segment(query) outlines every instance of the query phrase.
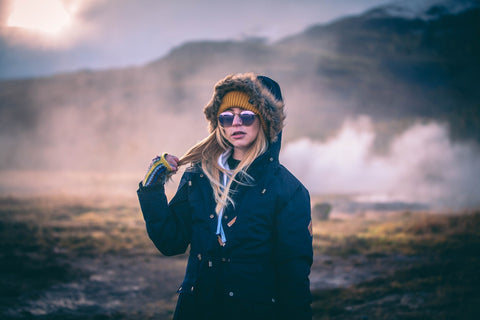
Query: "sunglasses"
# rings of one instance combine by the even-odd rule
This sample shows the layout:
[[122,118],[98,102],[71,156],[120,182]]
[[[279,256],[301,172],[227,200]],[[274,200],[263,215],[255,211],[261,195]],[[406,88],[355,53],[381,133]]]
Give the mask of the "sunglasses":
[[245,126],[249,126],[253,124],[255,120],[256,115],[255,113],[251,111],[246,110],[239,113],[235,113],[227,111],[220,114],[218,118],[219,123],[223,127],[229,127],[233,125],[233,123],[235,115],[236,115],[240,118],[241,124]]

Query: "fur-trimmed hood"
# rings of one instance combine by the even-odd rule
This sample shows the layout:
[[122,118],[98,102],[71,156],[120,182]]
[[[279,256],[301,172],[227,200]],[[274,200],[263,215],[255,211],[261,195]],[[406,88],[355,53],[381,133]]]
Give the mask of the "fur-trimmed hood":
[[265,76],[256,75],[252,73],[242,73],[229,75],[215,84],[213,95],[209,103],[205,106],[204,111],[206,118],[210,121],[209,128],[210,132],[214,131],[218,125],[218,113],[222,100],[226,93],[233,91],[239,91],[244,92],[250,96],[249,102],[258,109],[259,113],[266,125],[266,136],[270,142],[275,142],[284,125],[285,114],[284,113],[284,104],[279,85],[273,80]]

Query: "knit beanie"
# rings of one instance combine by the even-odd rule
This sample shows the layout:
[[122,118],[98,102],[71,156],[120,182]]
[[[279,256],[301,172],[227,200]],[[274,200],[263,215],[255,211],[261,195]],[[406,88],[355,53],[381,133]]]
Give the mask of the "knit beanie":
[[278,83],[266,76],[258,76],[252,73],[245,73],[241,74],[232,74],[219,81],[215,86],[213,95],[210,101],[204,109],[205,116],[210,122],[210,132],[212,132],[218,127],[218,115],[229,108],[238,107],[255,112],[259,117],[264,131],[269,141],[274,142],[282,129],[285,117],[284,112],[284,104]]

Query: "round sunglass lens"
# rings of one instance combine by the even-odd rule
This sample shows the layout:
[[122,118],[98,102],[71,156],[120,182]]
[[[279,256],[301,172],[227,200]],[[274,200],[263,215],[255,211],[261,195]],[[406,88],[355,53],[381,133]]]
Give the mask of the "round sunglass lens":
[[218,119],[221,126],[226,127],[233,125],[234,115],[221,114]]
[[251,115],[242,115],[241,118],[242,124],[246,126],[250,126],[254,121],[255,117]]

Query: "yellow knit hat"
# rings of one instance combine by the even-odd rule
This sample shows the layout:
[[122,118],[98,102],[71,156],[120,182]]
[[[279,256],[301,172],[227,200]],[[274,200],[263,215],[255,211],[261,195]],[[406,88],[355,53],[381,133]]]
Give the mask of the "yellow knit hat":
[[218,111],[217,116],[226,110],[230,108],[236,107],[254,112],[259,118],[263,127],[266,131],[266,125],[258,110],[254,105],[250,103],[250,99],[249,95],[244,92],[240,91],[231,91],[226,93],[222,100],[221,104]]

